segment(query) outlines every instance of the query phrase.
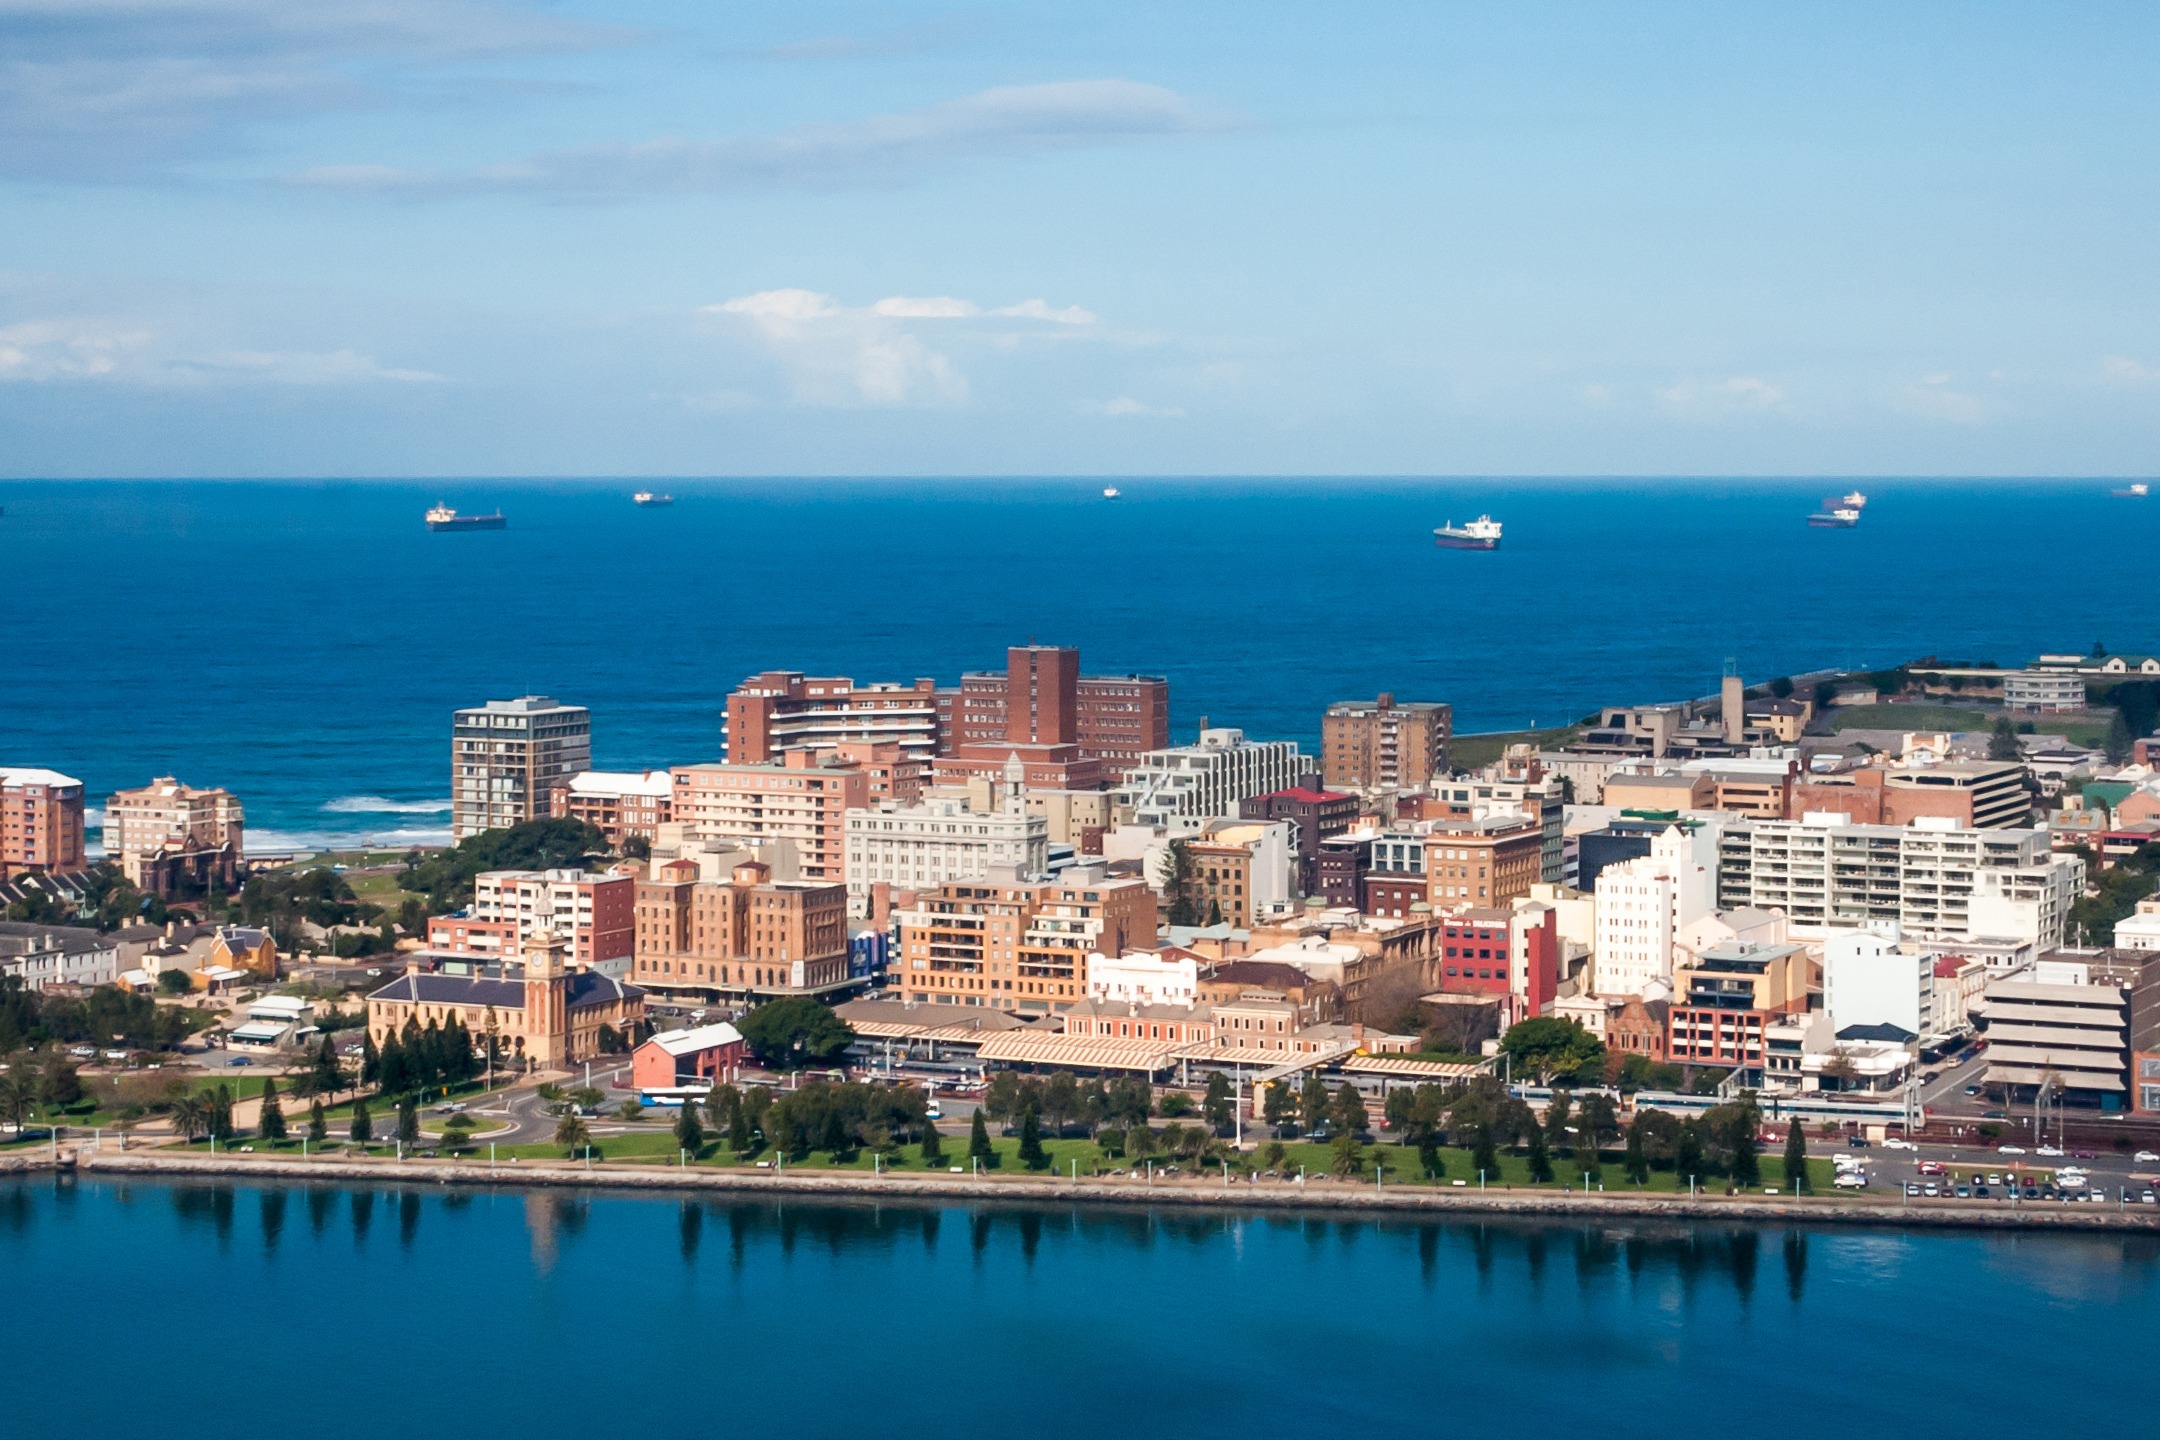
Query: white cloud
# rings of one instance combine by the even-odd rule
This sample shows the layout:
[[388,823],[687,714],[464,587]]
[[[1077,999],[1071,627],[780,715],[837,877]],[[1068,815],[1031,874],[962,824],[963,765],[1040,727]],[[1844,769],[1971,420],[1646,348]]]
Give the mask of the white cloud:
[[383,365],[351,348],[325,352],[192,347],[139,325],[92,320],[32,319],[0,326],[0,382],[55,383],[90,381],[147,386],[181,386],[241,383],[328,385],[375,382],[426,383],[443,379],[432,372]]
[[290,178],[293,184],[422,198],[485,193],[543,193],[588,196],[709,192],[755,186],[819,187],[854,183],[891,184],[957,161],[1220,131],[1228,122],[1204,113],[1171,89],[1132,81],[1104,79],[997,87],[912,111],[795,127],[772,135],[710,140],[670,138],[579,147],[466,171],[419,171],[374,164],[318,166]]
[[489,0],[20,0],[0,0],[0,166],[0,173],[58,178],[110,178],[147,173],[178,158],[232,147],[243,129],[261,121],[372,106],[414,72],[427,71],[438,86],[443,65],[618,43],[631,32]]
[[1661,397],[1667,406],[1687,414],[1720,415],[1760,412],[1782,407],[1788,397],[1779,386],[1754,376],[1734,376],[1719,380],[1685,379],[1661,392]]
[[[978,343],[996,350],[1015,350],[1042,327],[1094,324],[1096,316],[1077,306],[1058,309],[1039,299],[993,308],[952,296],[888,296],[861,307],[845,306],[826,294],[796,287],[756,292],[703,307],[701,313],[743,320],[787,375],[797,403],[820,406],[950,406],[965,403],[972,394],[968,380],[947,352],[928,343],[912,327],[936,326],[949,343]],[[1034,330],[992,322],[1026,321]]]
[[2108,378],[2119,383],[2142,384],[2160,380],[2160,370],[2149,367],[2135,359],[2127,356],[2114,355],[2105,357],[2102,362],[2103,371]]
[[1183,418],[1187,412],[1182,408],[1149,404],[1128,396],[1117,396],[1105,401],[1082,401],[1075,407],[1083,413],[1113,418]]

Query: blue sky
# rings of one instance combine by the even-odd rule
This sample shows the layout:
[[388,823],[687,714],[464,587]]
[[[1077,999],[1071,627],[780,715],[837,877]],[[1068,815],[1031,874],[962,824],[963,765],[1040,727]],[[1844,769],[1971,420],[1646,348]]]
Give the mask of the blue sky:
[[2148,5],[1215,5],[531,4],[501,0],[0,0],[0,474],[37,475],[831,474],[2151,474],[2159,465],[2160,11]]

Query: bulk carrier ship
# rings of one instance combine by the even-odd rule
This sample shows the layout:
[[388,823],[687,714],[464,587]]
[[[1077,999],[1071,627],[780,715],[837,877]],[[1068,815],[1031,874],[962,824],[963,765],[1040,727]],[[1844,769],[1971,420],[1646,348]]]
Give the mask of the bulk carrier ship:
[[1487,515],[1481,515],[1476,519],[1459,528],[1451,522],[1434,530],[1435,544],[1441,548],[1484,551],[1497,550],[1502,537],[1502,525]]
[[445,504],[439,504],[426,512],[425,521],[429,531],[500,530],[506,528],[506,518],[500,511],[485,515],[463,515]]

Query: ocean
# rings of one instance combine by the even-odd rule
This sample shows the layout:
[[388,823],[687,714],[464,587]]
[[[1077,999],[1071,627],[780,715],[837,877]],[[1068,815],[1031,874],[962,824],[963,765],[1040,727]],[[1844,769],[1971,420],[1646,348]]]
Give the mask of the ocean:
[[482,1428],[535,1439],[598,1434],[1097,1436],[1106,1423],[1166,1434],[1451,1435],[1589,1431],[1616,1440],[1705,1432],[1921,1434],[1965,1424],[2019,1436],[2132,1434],[2160,1300],[2160,1249],[2150,1237],[1619,1223],[1500,1223],[1100,1209],[675,1199],[613,1194],[78,1181],[0,1178],[0,1352],[12,1358],[7,1410],[15,1433],[339,1439]]
[[[1008,643],[1077,644],[1085,672],[1166,674],[1177,741],[1202,720],[1314,745],[1329,701],[1377,694],[1451,702],[1461,731],[1559,724],[1599,706],[1708,695],[1729,659],[1751,680],[1826,666],[1872,667],[1931,654],[2017,663],[2047,649],[2160,650],[2160,603],[2125,568],[2160,535],[2160,503],[2109,499],[2109,482],[1867,481],[1870,505],[1856,530],[1810,530],[1803,517],[1848,480],[1119,480],[1116,502],[1088,480],[650,482],[677,497],[671,508],[634,508],[639,481],[0,482],[0,572],[8,581],[0,664],[0,764],[47,766],[84,779],[93,800],[161,774],[233,790],[247,807],[250,849],[441,842],[448,835],[448,724],[454,707],[535,691],[593,708],[596,765],[629,770],[716,758],[725,694],[746,675],[770,668],[902,681],[999,666]],[[1431,528],[1483,513],[1505,522],[1504,548],[1488,554],[1436,550]],[[503,532],[429,533],[421,516],[434,502],[509,515]]]

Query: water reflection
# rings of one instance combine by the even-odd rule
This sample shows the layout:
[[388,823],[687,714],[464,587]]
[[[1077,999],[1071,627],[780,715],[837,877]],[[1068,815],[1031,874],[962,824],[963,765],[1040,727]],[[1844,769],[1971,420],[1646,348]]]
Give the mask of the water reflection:
[[682,1259],[687,1263],[695,1260],[698,1252],[703,1228],[704,1214],[703,1205],[694,1201],[684,1201],[679,1204],[678,1224],[679,1250]]
[[415,1191],[402,1191],[398,1196],[399,1216],[399,1240],[401,1248],[410,1251],[417,1235],[421,1212],[421,1196]]
[[281,1187],[270,1187],[261,1191],[258,1199],[261,1231],[266,1252],[275,1254],[284,1226],[288,1192]]
[[350,1198],[350,1216],[355,1249],[363,1249],[371,1226],[375,1199],[374,1192],[367,1190],[353,1191]]
[[1807,1236],[1803,1231],[1794,1230],[1786,1233],[1783,1248],[1788,1294],[1791,1301],[1797,1305],[1803,1297],[1807,1264]]
[[336,1191],[326,1187],[309,1187],[305,1196],[310,1228],[319,1240],[327,1229],[335,1199]]

